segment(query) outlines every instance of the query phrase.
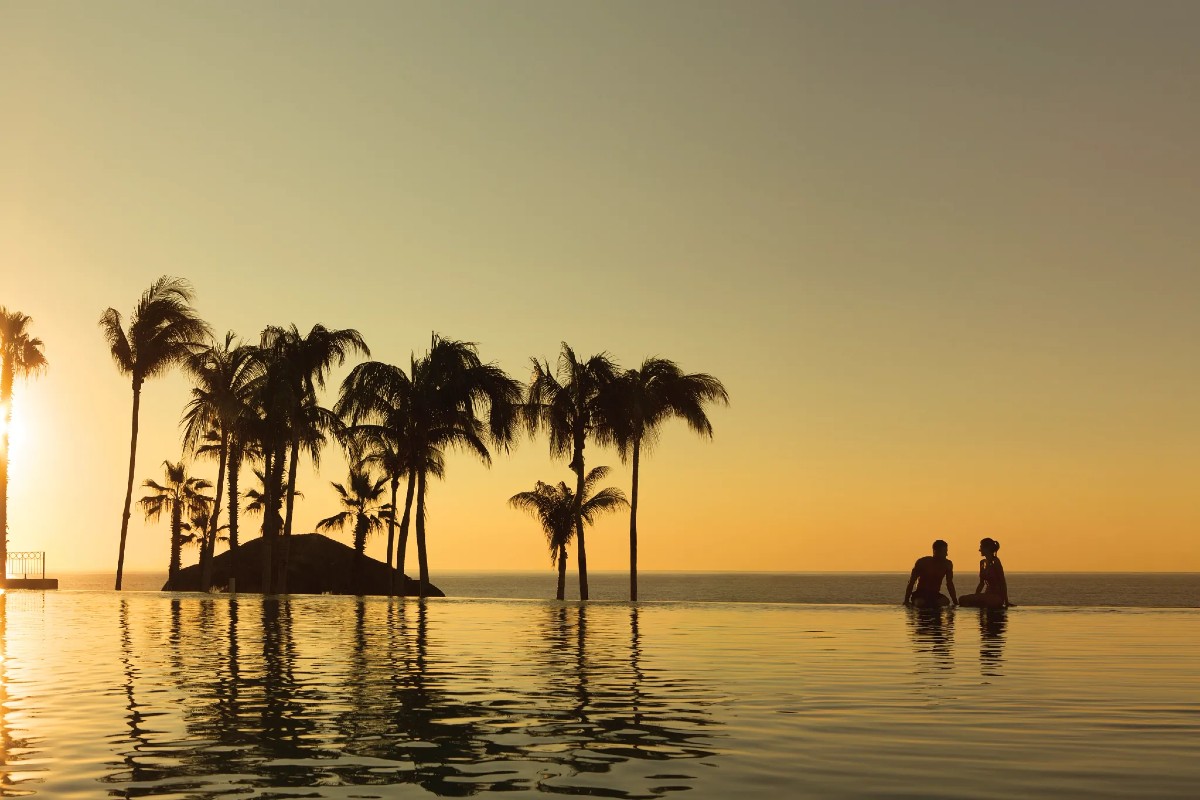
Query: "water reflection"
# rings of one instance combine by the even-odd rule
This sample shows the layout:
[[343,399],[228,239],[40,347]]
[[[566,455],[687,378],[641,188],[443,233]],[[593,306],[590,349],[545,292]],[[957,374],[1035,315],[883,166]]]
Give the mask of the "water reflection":
[[[165,790],[188,797],[252,792],[254,787],[307,787],[321,798],[322,787],[414,784],[442,797],[510,790],[648,797],[693,787],[700,767],[662,769],[639,763],[668,761],[712,765],[715,722],[707,707],[719,700],[709,686],[646,668],[638,609],[532,604],[524,611],[535,618],[508,624],[513,642],[488,630],[478,635],[452,627],[445,609],[417,600],[306,603],[298,605],[285,599],[236,598],[173,599],[167,604],[139,604],[138,613],[161,614],[166,605],[165,633],[121,601],[119,620],[127,716],[118,763],[105,779],[119,796],[144,797]],[[151,730],[146,720],[162,713],[172,718]]]
[[1003,658],[1004,639],[1007,622],[1007,612],[1003,609],[979,609],[980,642],[980,661],[982,673],[986,676],[1000,676]]
[[29,758],[38,756],[33,747],[35,742],[15,733],[10,717],[14,714],[17,699],[11,689],[12,677],[9,670],[8,633],[7,627],[8,597],[4,590],[0,589],[0,797],[15,797],[33,794],[35,785],[41,782],[41,777],[27,772],[39,769],[28,764]]
[[953,658],[954,624],[955,612],[947,608],[910,608],[908,614],[908,623],[919,671],[943,671],[952,670],[954,666]]

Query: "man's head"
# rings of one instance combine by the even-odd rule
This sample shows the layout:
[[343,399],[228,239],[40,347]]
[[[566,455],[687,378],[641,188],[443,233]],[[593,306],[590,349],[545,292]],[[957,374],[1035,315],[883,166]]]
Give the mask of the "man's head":
[[948,543],[940,539],[933,542],[932,549],[934,557],[944,558],[948,555]]

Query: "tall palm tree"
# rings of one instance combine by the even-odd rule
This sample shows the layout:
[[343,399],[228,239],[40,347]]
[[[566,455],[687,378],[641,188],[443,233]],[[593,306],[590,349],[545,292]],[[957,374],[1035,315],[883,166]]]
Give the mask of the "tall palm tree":
[[121,313],[110,307],[104,312],[99,322],[119,372],[131,378],[133,396],[131,441],[126,494],[123,508],[115,587],[119,591],[122,586],[124,558],[134,483],[141,387],[146,380],[162,374],[191,356],[211,335],[209,327],[192,308],[193,293],[189,283],[178,278],[163,275],[143,293],[130,318],[128,328],[124,327]]
[[0,587],[5,583],[8,547],[7,507],[9,467],[9,432],[11,424],[14,383],[17,378],[23,378],[36,374],[45,369],[48,363],[43,352],[44,345],[41,339],[29,335],[28,329],[33,320],[27,315],[0,306],[0,409],[3,415],[0,421]]
[[393,514],[393,507],[386,503],[380,504],[379,500],[384,493],[389,479],[386,475],[375,480],[368,471],[361,469],[350,469],[347,485],[334,482],[330,483],[338,494],[340,502],[344,510],[317,523],[316,530],[343,529],[352,522],[354,533],[353,545],[355,552],[351,580],[351,585],[358,595],[361,565],[367,536],[383,527],[384,522]]
[[335,411],[348,423],[346,437],[368,453],[395,452],[390,473],[395,477],[401,467],[408,473],[408,490],[397,545],[396,568],[402,575],[411,514],[414,504],[419,568],[419,594],[424,596],[429,580],[425,522],[428,479],[444,477],[446,450],[453,446],[468,450],[490,465],[489,443],[504,449],[511,444],[522,393],[521,386],[493,364],[482,362],[474,343],[445,339],[434,333],[429,351],[421,358],[411,357],[409,374],[398,367],[373,361],[357,366],[344,381]]
[[637,557],[638,553],[637,522],[640,459],[643,448],[648,451],[657,441],[662,424],[671,417],[683,419],[694,432],[712,438],[712,425],[705,412],[706,404],[716,402],[728,404],[728,393],[720,381],[705,373],[686,374],[672,361],[656,357],[644,359],[641,369],[627,369],[606,391],[602,402],[606,407],[604,417],[624,463],[632,460],[632,485],[630,507],[630,600],[637,601]]
[[275,541],[283,528],[282,504],[286,489],[285,465],[289,439],[293,425],[294,411],[290,396],[290,383],[285,355],[274,327],[262,332],[259,346],[254,349],[254,357],[259,366],[258,373],[250,388],[251,400],[255,419],[248,424],[248,440],[257,452],[262,465],[260,478],[262,491],[256,502],[263,514],[260,586],[264,594],[272,593],[276,588],[273,577],[278,572],[275,561],[278,555]]
[[490,467],[491,459],[488,443],[505,450],[511,446],[523,395],[522,386],[494,364],[482,362],[474,343],[445,339],[434,333],[428,354],[412,363],[413,402],[415,420],[413,449],[410,453],[409,467],[416,472],[416,504],[415,515],[419,570],[419,594],[424,597],[429,580],[425,527],[427,479],[438,474],[444,452],[448,447],[459,447],[473,453]]
[[555,372],[551,370],[548,363],[532,359],[533,371],[526,401],[525,416],[531,435],[543,427],[548,431],[551,456],[559,457],[571,454],[570,467],[576,476],[575,503],[575,520],[581,600],[589,599],[584,529],[580,500],[584,496],[585,473],[584,449],[588,438],[602,445],[612,442],[611,427],[604,417],[606,406],[602,399],[617,376],[618,367],[605,352],[580,362],[571,348],[563,341]]
[[[575,492],[564,482],[552,485],[539,481],[533,491],[522,492],[510,497],[509,504],[516,508],[528,511],[536,516],[541,524],[549,546],[551,565],[557,565],[558,574],[556,600],[565,600],[565,585],[567,561],[567,546],[575,534],[576,526]],[[584,520],[591,525],[599,513],[614,510],[628,504],[621,490],[610,487],[595,491],[596,485],[608,475],[609,469],[603,465],[592,469],[585,478],[584,499],[579,508]]]
[[[192,395],[181,420],[185,450],[214,454],[219,462],[213,512],[210,516],[210,530],[203,535],[200,555],[201,571],[201,591],[207,591],[211,584],[213,548],[215,544],[227,467],[230,471],[231,488],[236,487],[237,480],[234,474],[240,466],[240,458],[233,462],[230,457],[241,419],[252,413],[250,388],[257,373],[258,363],[254,357],[252,349],[238,343],[234,332],[227,332],[223,343],[212,345],[195,354],[185,362],[185,368],[193,380]],[[235,513],[230,505],[231,517]]]
[[273,351],[282,370],[281,390],[289,426],[285,439],[289,450],[283,537],[277,581],[279,591],[286,591],[286,575],[294,506],[295,490],[300,450],[304,449],[316,464],[327,432],[337,429],[337,421],[333,414],[319,405],[315,390],[324,387],[326,377],[332,366],[343,364],[348,356],[358,353],[369,357],[370,351],[360,333],[353,329],[329,329],[317,323],[307,335],[301,335],[295,324],[287,328],[269,327],[263,334],[263,346]]
[[413,383],[401,367],[374,361],[357,365],[343,381],[334,411],[344,422],[343,438],[352,460],[362,465],[377,464],[390,479],[391,505],[397,509],[399,480],[407,476],[407,488],[398,542],[395,538],[395,514],[389,518],[387,564],[392,565],[392,548],[396,547],[395,570],[389,578],[389,594],[394,593],[397,576],[404,576],[405,558],[418,471],[413,465],[424,465],[428,475],[440,478],[444,476],[444,454],[437,446],[422,446],[425,440],[419,425]]
[[189,477],[184,462],[174,463],[163,461],[165,483],[160,484],[152,479],[145,480],[143,486],[152,492],[140,499],[139,504],[147,520],[157,521],[165,510],[170,514],[171,547],[168,580],[168,588],[175,588],[181,566],[182,537],[185,519],[189,520],[199,511],[209,513],[213,497],[203,494],[204,490],[212,488],[212,484],[206,480]]

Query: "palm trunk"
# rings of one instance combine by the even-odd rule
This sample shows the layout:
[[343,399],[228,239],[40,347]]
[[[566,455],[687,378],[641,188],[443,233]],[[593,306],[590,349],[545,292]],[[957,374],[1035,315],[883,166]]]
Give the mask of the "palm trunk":
[[215,546],[219,525],[219,516],[229,450],[229,436],[223,429],[219,460],[218,473],[215,491],[213,510],[209,528],[202,543],[204,550],[202,559],[203,563],[201,570],[201,591],[208,592],[212,584],[213,561],[215,550]]
[[271,528],[271,513],[273,506],[272,498],[274,493],[271,486],[274,470],[274,447],[264,442],[264,479],[262,505],[263,525],[262,529],[261,568],[261,583],[260,590],[263,595],[271,594],[273,560]]
[[292,530],[293,513],[299,451],[299,440],[292,442],[286,497],[286,510],[280,556],[280,570],[277,579],[279,592],[287,593],[287,580],[290,550],[290,541]]
[[561,601],[565,600],[565,588],[568,556],[565,544],[560,544],[558,554],[558,570],[556,600]]
[[141,380],[135,377],[133,381],[133,398],[130,453],[127,482],[127,489],[122,516],[117,569],[115,583],[115,590],[121,590],[122,586],[124,560],[131,506],[135,472],[136,453],[138,432],[138,419],[140,404],[140,396]]
[[632,473],[632,484],[630,509],[630,601],[638,601],[637,562],[638,549],[637,534],[637,518],[640,454],[640,438],[635,438],[633,446]]
[[359,513],[356,521],[353,544],[355,553],[352,566],[351,581],[351,593],[360,596],[364,594],[361,587],[361,568],[365,547],[367,528],[367,520],[363,514]]
[[239,503],[239,477],[241,458],[241,443],[235,438],[231,448],[229,471],[229,575],[228,591],[236,592],[237,560],[239,542],[238,525]]
[[272,478],[272,484],[275,489],[272,496],[271,517],[271,528],[274,558],[272,563],[273,577],[271,592],[275,594],[280,593],[283,581],[282,570],[283,547],[280,541],[283,524],[282,507],[285,499],[279,495],[279,487],[284,485],[285,467],[287,463],[287,448],[285,444],[281,443],[274,459],[274,474]]
[[425,532],[425,509],[426,475],[425,469],[418,470],[417,483],[416,534],[418,551],[419,567],[419,597],[425,598],[429,576]]
[[396,571],[401,584],[400,595],[404,597],[407,588],[404,571],[407,544],[409,533],[411,509],[413,504],[416,480],[416,475],[415,471],[410,471],[408,477],[405,506],[401,523],[397,545]]
[[178,498],[172,503],[171,519],[171,540],[168,585],[169,589],[173,591],[177,590],[177,583],[181,565],[182,541],[182,512],[181,503]]
[[390,482],[392,511],[388,520],[388,535],[386,553],[386,561],[388,568],[388,585],[387,590],[389,596],[394,596],[395,574],[392,568],[395,527],[395,511],[398,488],[399,476],[393,475]]
[[576,472],[577,480],[573,514],[575,522],[578,552],[580,593],[580,599],[586,602],[589,598],[586,555],[582,509],[582,498],[585,488],[584,463],[582,451],[583,447],[581,443],[577,442],[572,466]]
[[6,587],[7,571],[8,537],[7,516],[9,456],[9,433],[12,416],[12,398],[13,370],[11,359],[5,359],[2,367],[3,371],[0,381],[0,403],[4,408],[3,426],[0,430],[0,570],[0,588]]

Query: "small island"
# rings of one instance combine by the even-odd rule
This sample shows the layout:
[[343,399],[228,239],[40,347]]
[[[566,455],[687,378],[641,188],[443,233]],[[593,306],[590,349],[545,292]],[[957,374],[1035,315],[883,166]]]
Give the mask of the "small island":
[[[322,594],[387,595],[390,568],[386,564],[363,554],[357,554],[353,548],[317,533],[295,535],[291,537],[287,576],[288,594]],[[238,546],[235,590],[249,592],[261,592],[263,545],[262,536]],[[201,591],[201,566],[197,564],[180,569],[173,588],[178,591]],[[232,563],[229,550],[213,557],[212,573],[214,587],[229,587]],[[414,596],[419,594],[418,581],[401,574],[397,580],[395,594]],[[434,585],[427,584],[425,596],[444,597],[444,593]],[[357,582],[352,579],[356,554],[360,559]]]

